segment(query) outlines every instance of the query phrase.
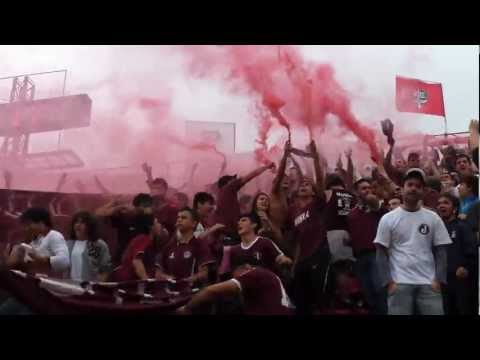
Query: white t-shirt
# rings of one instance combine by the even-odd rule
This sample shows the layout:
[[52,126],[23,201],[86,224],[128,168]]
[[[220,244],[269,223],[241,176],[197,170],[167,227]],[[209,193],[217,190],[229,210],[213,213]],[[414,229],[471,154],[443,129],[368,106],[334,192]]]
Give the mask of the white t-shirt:
[[391,275],[394,282],[402,284],[409,284],[424,285],[431,284],[435,277],[435,262],[432,250],[433,246],[451,244],[452,242],[444,224],[440,217],[433,211],[423,208],[415,212],[406,211],[401,207],[398,208],[384,215],[380,221],[378,226],[376,238],[373,243],[382,245],[388,249],[389,261]]
[[82,280],[83,258],[83,254],[86,248],[87,241],[75,241],[72,251],[71,258],[71,263],[70,278],[73,280]]
[[60,275],[64,273],[69,268],[70,264],[69,253],[67,245],[65,240],[63,236],[60,232],[54,230],[50,230],[46,236],[41,236],[31,242],[32,248],[39,254],[43,256],[49,256],[52,270],[56,275]]

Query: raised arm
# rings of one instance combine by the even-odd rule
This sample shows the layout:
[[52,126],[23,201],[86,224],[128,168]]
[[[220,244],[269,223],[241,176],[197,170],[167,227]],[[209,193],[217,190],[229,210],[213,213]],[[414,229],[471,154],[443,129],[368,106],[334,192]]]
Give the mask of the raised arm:
[[346,182],[346,186],[347,190],[352,190],[353,188],[353,183],[355,182],[354,175],[354,171],[355,171],[352,159],[352,149],[348,149],[345,153],[347,160],[347,175],[345,180]]
[[142,170],[145,172],[147,180],[146,181],[148,186],[151,187],[152,182],[153,184],[152,168],[148,163],[144,163],[143,165],[142,163]]
[[227,160],[226,156],[225,156],[222,163],[219,173],[218,178],[219,178],[225,175],[225,173],[227,166]]
[[126,205],[118,205],[118,201],[115,199],[113,199],[107,203],[99,208],[95,211],[95,215],[99,217],[108,217],[113,215],[123,210],[127,210],[131,208],[130,207]]
[[382,131],[387,138],[387,141],[390,147],[389,151],[387,153],[383,162],[383,166],[387,175],[392,181],[398,185],[400,185],[402,174],[392,164],[392,158],[395,142],[393,135],[394,126],[390,119],[386,119],[381,122]]
[[314,140],[313,139],[310,145],[310,148],[313,159],[316,180],[315,185],[316,191],[318,196],[321,197],[325,196],[324,192],[325,188],[323,171],[320,164],[320,157],[318,153],[316,145]]
[[246,184],[252,180],[253,179],[265,172],[266,170],[275,168],[275,164],[273,162],[269,164],[262,166],[258,168],[246,175],[241,178],[241,180],[242,186]]
[[193,296],[189,303],[182,307],[177,310],[177,314],[182,315],[190,314],[196,309],[204,305],[208,304],[212,304],[221,299],[226,299],[233,298],[239,295],[241,291],[238,285],[234,281],[230,280],[221,283],[209,286]]
[[278,193],[280,190],[281,184],[285,175],[286,168],[288,157],[290,153],[291,148],[291,144],[288,140],[285,145],[284,153],[282,158],[280,162],[276,177],[275,178],[273,182],[272,193]]
[[469,131],[470,131],[468,144],[470,152],[473,152],[476,148],[478,151],[479,143],[479,136],[480,138],[479,129],[479,121],[477,120],[471,120],[469,127]]
[[389,150],[386,155],[383,164],[385,171],[387,175],[395,184],[400,185],[401,173],[401,172],[392,165],[392,156],[394,147],[394,143],[392,143]]
[[67,173],[62,173],[62,174],[59,179],[59,180],[55,189],[55,192],[60,192],[66,181],[67,177]]

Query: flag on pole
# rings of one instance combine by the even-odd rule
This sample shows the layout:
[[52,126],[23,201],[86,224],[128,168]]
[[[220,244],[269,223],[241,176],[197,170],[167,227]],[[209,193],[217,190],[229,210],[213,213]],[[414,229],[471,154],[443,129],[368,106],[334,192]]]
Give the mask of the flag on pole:
[[445,117],[442,83],[433,83],[420,80],[396,76],[396,107],[399,112],[421,113],[441,116]]

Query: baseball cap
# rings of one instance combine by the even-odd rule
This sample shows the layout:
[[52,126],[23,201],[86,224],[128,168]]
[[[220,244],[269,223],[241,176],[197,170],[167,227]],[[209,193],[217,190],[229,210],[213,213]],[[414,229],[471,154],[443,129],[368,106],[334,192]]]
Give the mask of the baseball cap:
[[425,185],[426,181],[426,177],[425,173],[422,169],[418,168],[412,168],[408,170],[403,177],[403,182],[410,178],[417,178],[421,180],[424,185]]

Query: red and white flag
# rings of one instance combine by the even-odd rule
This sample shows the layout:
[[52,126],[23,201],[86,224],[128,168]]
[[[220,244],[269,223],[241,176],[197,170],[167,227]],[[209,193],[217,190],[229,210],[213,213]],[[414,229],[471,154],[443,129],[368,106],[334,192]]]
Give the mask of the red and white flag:
[[420,80],[396,76],[396,107],[399,112],[421,113],[441,116],[445,116],[442,83],[431,83]]

